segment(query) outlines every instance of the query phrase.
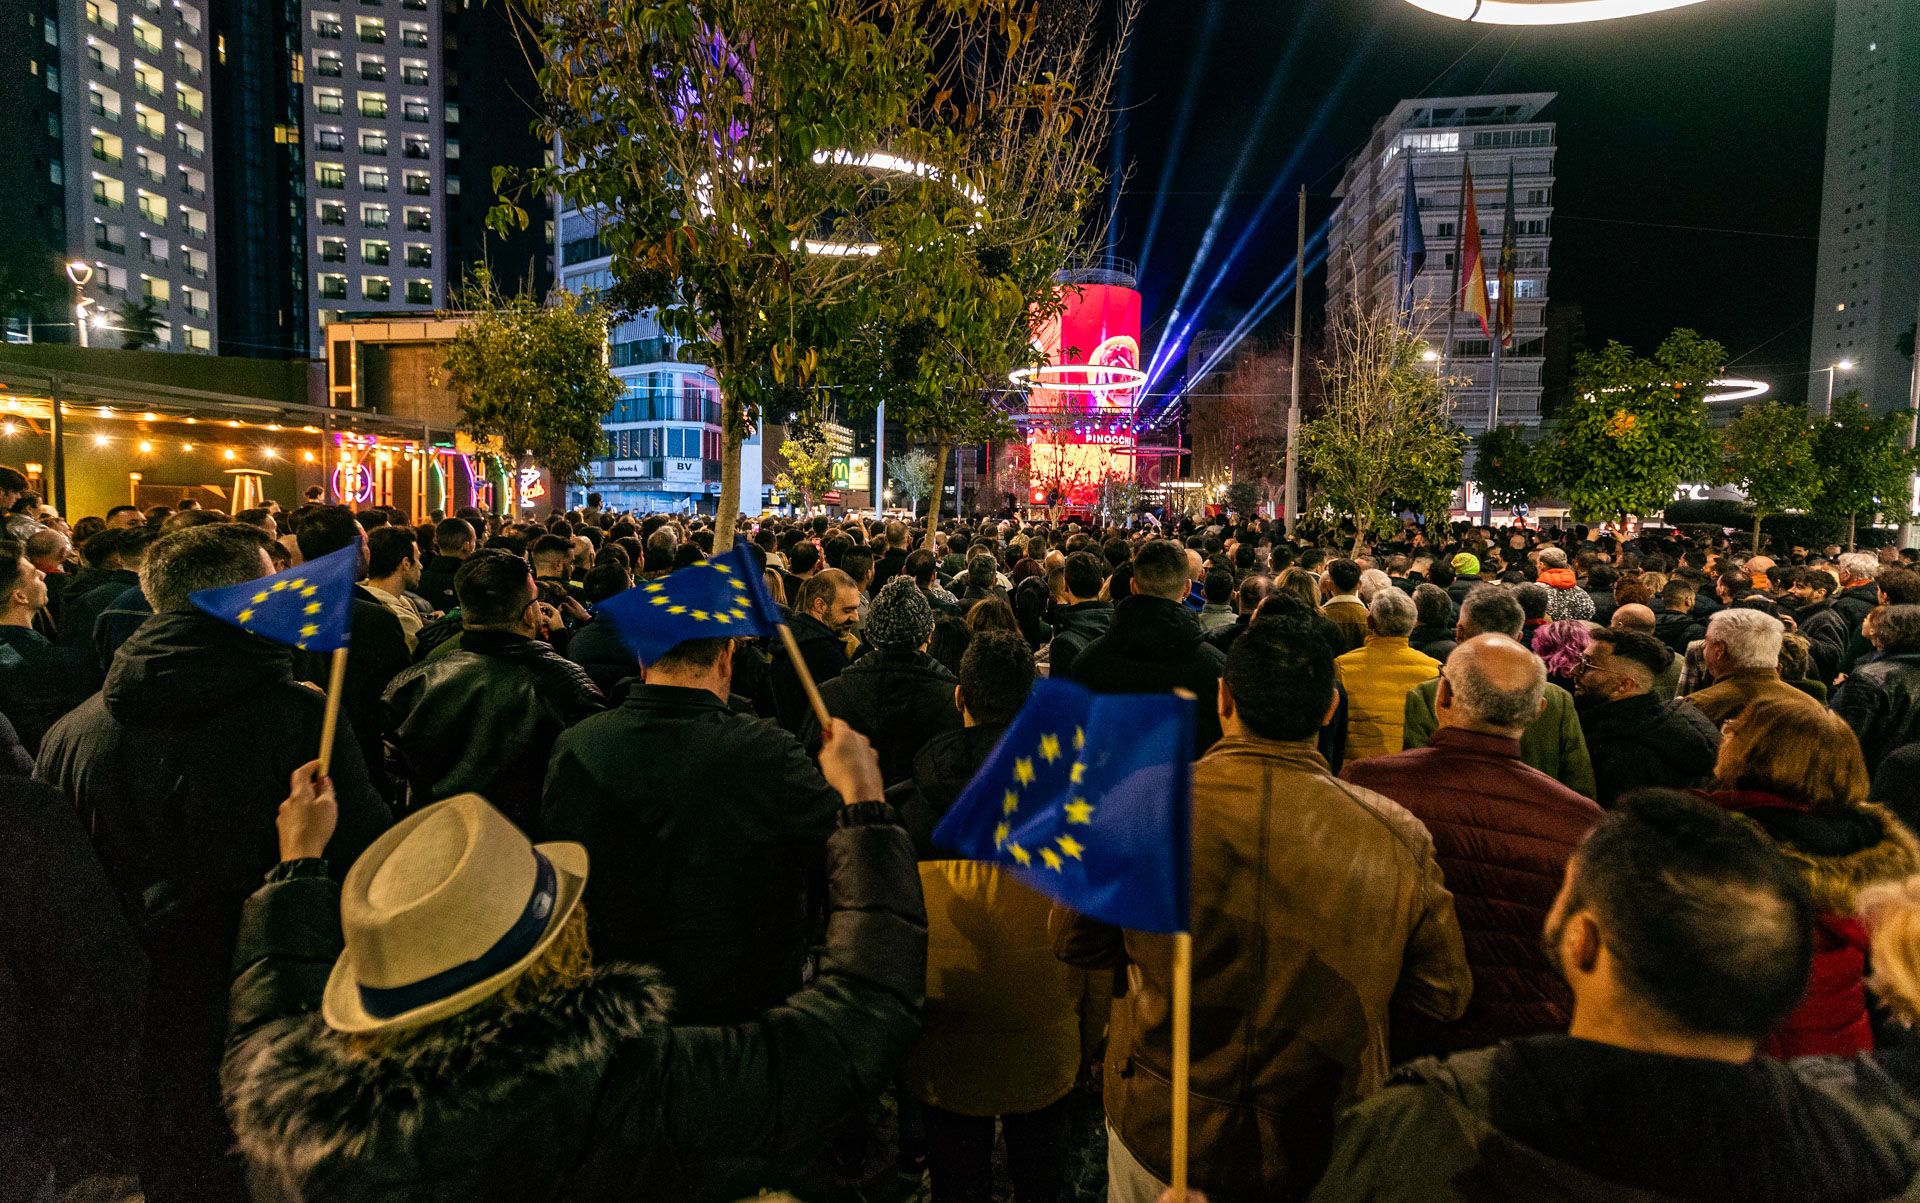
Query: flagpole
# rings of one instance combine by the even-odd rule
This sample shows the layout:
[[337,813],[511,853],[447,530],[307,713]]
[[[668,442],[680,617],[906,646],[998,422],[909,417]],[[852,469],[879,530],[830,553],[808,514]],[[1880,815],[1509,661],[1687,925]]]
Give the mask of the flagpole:
[[831,727],[831,716],[804,660],[796,640],[785,622],[777,623],[778,631],[798,677],[807,695],[811,707],[824,735]]
[[343,646],[333,650],[327,691],[319,757],[321,777],[326,777],[329,772],[338,725],[341,700],[343,694],[348,653],[348,648]]
[[1301,412],[1300,392],[1302,343],[1301,338],[1304,286],[1302,274],[1306,233],[1306,187],[1302,185],[1299,193],[1296,254],[1294,277],[1294,306],[1285,469],[1284,478],[1284,511],[1282,516],[1285,535],[1290,538],[1295,530],[1297,504],[1299,451],[1298,440]]
[[[1499,332],[1496,328],[1492,341],[1491,356],[1491,381],[1486,430],[1489,434],[1498,427],[1501,385],[1501,360],[1502,340]],[[1491,530],[1491,498],[1482,482],[1483,502],[1483,524]]]
[[1172,1000],[1173,1039],[1172,1052],[1172,1197],[1179,1203],[1184,1203],[1187,1198],[1188,1164],[1192,943],[1190,932],[1174,933]]

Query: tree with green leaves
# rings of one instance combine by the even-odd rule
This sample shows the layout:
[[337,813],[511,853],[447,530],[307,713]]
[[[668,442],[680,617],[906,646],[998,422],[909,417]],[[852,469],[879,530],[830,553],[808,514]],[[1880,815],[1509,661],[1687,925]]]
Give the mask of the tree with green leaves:
[[1502,425],[1483,433],[1477,441],[1474,472],[1480,488],[1496,507],[1509,509],[1536,501],[1544,492],[1540,479],[1540,468],[1535,449],[1520,426]]
[[920,500],[932,497],[937,473],[933,456],[921,449],[911,449],[893,457],[887,464],[887,478],[893,482],[899,493],[911,503],[915,513]]
[[1722,451],[1708,424],[1705,397],[1710,383],[1725,365],[1724,347],[1682,328],[1670,334],[1651,358],[1639,357],[1628,347],[1613,341],[1599,354],[1582,353],[1575,364],[1571,401],[1560,418],[1554,441],[1543,460],[1543,483],[1567,499],[1576,520],[1603,520],[1662,512],[1681,484],[1717,478]]
[[152,297],[129,298],[118,307],[116,331],[121,335],[123,350],[141,350],[156,344],[160,327],[166,322],[164,316],[154,298]]
[[471,314],[450,343],[439,376],[458,401],[461,427],[479,442],[496,442],[511,465],[528,456],[552,475],[557,499],[568,485],[583,479],[586,467],[605,445],[601,424],[625,389],[607,368],[605,350],[609,322],[604,308],[558,291],[545,306],[526,294],[502,295],[488,270],[481,268],[456,293],[456,307]]
[[1811,506],[1817,515],[1847,519],[1849,551],[1855,546],[1858,521],[1863,515],[1870,523],[1878,512],[1898,512],[1904,519],[1909,518],[1911,480],[1920,463],[1906,445],[1914,420],[1910,411],[1875,416],[1854,389],[1836,399],[1830,417],[1815,431],[1813,454],[1820,480]]
[[1815,437],[1806,406],[1770,401],[1746,406],[1724,432],[1724,479],[1744,490],[1753,518],[1753,550],[1762,551],[1762,522],[1766,516],[1811,505],[1820,485],[1820,472],[1815,453]]
[[830,446],[822,433],[812,429],[804,430],[792,429],[777,450],[786,464],[786,469],[776,476],[774,487],[788,505],[798,506],[804,511],[810,511],[820,498],[832,488],[832,454]]
[[1230,512],[1243,518],[1257,517],[1259,507],[1265,496],[1264,486],[1259,481],[1236,479],[1225,486],[1224,503]]
[[1323,503],[1355,522],[1354,548],[1357,553],[1370,531],[1394,526],[1397,503],[1431,514],[1448,512],[1451,494],[1459,486],[1468,436],[1451,421],[1441,383],[1421,357],[1425,342],[1390,313],[1351,306],[1335,312],[1326,332],[1327,352],[1320,365],[1326,393],[1323,411],[1301,427],[1301,463],[1313,480]]

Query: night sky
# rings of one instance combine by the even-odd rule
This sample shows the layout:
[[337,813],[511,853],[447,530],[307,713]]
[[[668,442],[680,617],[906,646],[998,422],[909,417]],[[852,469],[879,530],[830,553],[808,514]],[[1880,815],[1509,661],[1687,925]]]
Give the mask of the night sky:
[[[1541,116],[1559,123],[1550,297],[1582,304],[1589,346],[1615,339],[1648,350],[1671,328],[1688,325],[1726,345],[1732,365],[1797,398],[1804,388],[1816,256],[1834,0],[1716,0],[1666,14],[1561,28],[1470,26],[1431,15],[1400,0],[1147,0],[1127,57],[1128,106],[1116,139],[1131,167],[1114,226],[1113,252],[1144,263],[1145,356],[1159,346],[1167,314],[1243,147],[1256,138],[1195,294],[1208,282],[1275,182],[1282,190],[1216,295],[1203,326],[1227,328],[1292,258],[1296,189],[1308,185],[1310,230],[1328,217],[1342,168],[1380,118],[1403,98],[1513,91],[1558,91]],[[1159,189],[1192,63],[1201,62],[1185,139],[1164,196]],[[1309,323],[1325,301],[1324,277],[1307,280]],[[1259,123],[1260,99],[1284,69],[1270,120]],[[1218,25],[1209,48],[1200,44],[1208,4],[1218,5]],[[1258,332],[1281,333],[1290,317],[1289,301]],[[1150,247],[1146,238],[1156,204],[1165,204]]]

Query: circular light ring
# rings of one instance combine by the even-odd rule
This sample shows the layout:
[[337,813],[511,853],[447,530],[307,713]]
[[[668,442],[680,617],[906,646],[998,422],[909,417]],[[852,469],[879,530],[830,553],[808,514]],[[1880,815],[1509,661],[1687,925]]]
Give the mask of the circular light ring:
[[1119,365],[1075,364],[1060,364],[1017,369],[1008,374],[1012,384],[1036,391],[1052,391],[1099,394],[1134,390],[1146,381],[1146,373],[1139,368]]
[[[971,228],[979,229],[980,206],[984,204],[984,193],[946,170],[930,164],[879,151],[858,154],[845,150],[815,151],[811,157],[814,164],[851,167],[878,175],[905,175],[944,183],[975,206],[977,216]],[[844,258],[877,256],[884,248],[878,243],[805,239],[793,241],[793,247],[804,247],[810,254]],[[709,175],[704,174],[695,181],[693,194],[702,216],[713,216],[710,200]],[[735,161],[742,174],[758,170],[763,165],[750,158]]]
[[1766,394],[1770,391],[1770,385],[1763,381],[1741,378],[1722,378],[1709,381],[1709,387],[1726,391],[1709,393],[1704,400],[1709,404],[1746,400]]
[[1439,15],[1474,23],[1515,26],[1540,26],[1575,24],[1638,16],[1690,6],[1705,0],[1537,0],[1531,3],[1520,3],[1513,0],[1407,0],[1414,6]]

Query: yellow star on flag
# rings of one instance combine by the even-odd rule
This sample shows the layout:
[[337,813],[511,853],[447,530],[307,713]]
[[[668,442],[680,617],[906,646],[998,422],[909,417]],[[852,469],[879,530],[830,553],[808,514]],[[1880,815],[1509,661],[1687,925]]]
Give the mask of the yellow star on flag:
[[255,610],[248,608],[240,611],[236,617],[238,622],[243,624],[249,622],[253,616]]
[[662,606],[670,604],[671,598],[664,595],[651,598],[651,604],[657,606]]
[[1047,868],[1057,873],[1062,871],[1063,863],[1062,857],[1051,848],[1042,848],[1040,852],[1041,859]]
[[700,609],[695,609],[691,611],[691,617],[698,621],[707,621],[709,617],[707,611]]
[[1010,834],[1010,826],[1003,822],[996,826],[994,834],[994,840],[996,848],[1002,847]]
[[318,591],[318,586],[308,586],[300,590],[300,593],[303,598],[312,598]]
[[315,615],[321,613],[324,607],[321,603],[315,602],[310,602],[304,608],[305,615]]
[[1035,771],[1031,758],[1018,758],[1015,763],[1015,777],[1023,787],[1033,784],[1035,777]]
[[1015,790],[1007,790],[1003,797],[1003,814],[1008,815],[1014,814],[1018,810],[1019,796]]
[[1062,852],[1076,860],[1081,860],[1086,847],[1070,836],[1063,835],[1057,838],[1056,842]]
[[255,604],[265,603],[270,595],[267,591],[261,591],[253,596],[251,600]]
[[300,629],[301,638],[310,638],[318,633],[319,627],[313,624],[305,624]]
[[686,613],[688,608],[684,605],[679,604],[675,604],[668,607],[668,613],[673,614],[682,614]]
[[1015,843],[1007,845],[1009,853],[1020,866],[1024,867],[1030,866],[1032,858],[1030,853],[1019,844]]
[[1076,726],[1073,741],[1073,746],[1076,751],[1084,749],[1086,740],[1085,737],[1084,729]]
[[1083,797],[1076,797],[1063,807],[1069,824],[1090,825],[1095,808]]
[[1039,753],[1049,764],[1060,758],[1060,741],[1058,736],[1054,734],[1046,734],[1041,736],[1039,743]]
[[1077,761],[1071,766],[1070,777],[1070,782],[1074,784],[1078,784],[1082,782],[1085,774],[1086,766],[1084,761]]

